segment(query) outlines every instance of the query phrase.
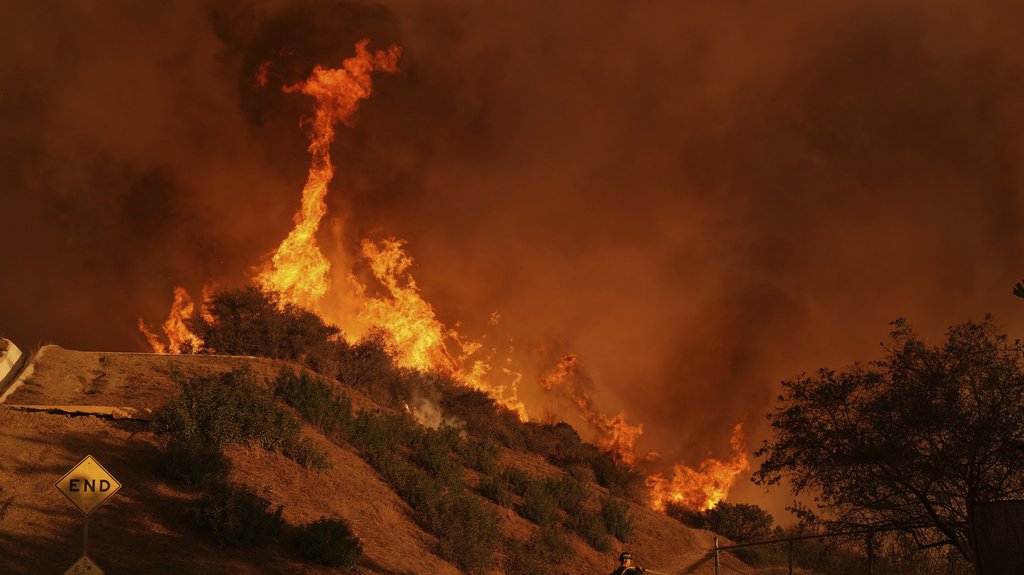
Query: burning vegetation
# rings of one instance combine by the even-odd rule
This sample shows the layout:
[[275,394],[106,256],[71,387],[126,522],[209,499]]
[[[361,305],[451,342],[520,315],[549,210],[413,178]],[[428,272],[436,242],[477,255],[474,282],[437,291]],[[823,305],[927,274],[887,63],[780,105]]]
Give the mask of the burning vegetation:
[[[219,341],[216,324],[224,322],[268,338],[282,325],[301,325],[312,341],[336,341],[349,354],[384,352],[397,369],[436,374],[460,385],[482,393],[511,412],[520,424],[530,421],[527,409],[518,392],[523,373],[511,358],[441,322],[410,272],[413,262],[402,239],[362,240],[357,261],[368,268],[375,283],[360,281],[353,268],[332,270],[332,266],[352,262],[334,262],[323,254],[316,238],[328,209],[325,199],[335,172],[330,153],[337,123],[349,124],[360,103],[372,94],[372,73],[397,73],[401,49],[397,46],[370,51],[368,39],[355,44],[356,55],[345,60],[340,68],[315,67],[305,82],[281,86],[282,92],[306,94],[316,100],[313,114],[302,121],[309,134],[310,166],[292,231],[266,259],[253,278],[254,289],[219,296],[206,288],[198,305],[184,288],[177,286],[168,319],[162,324],[163,340],[140,318],[137,325],[155,353],[199,352],[264,354],[301,361],[332,376],[332,352],[306,354],[262,347],[258,342]],[[576,354],[567,354],[539,378],[542,390],[566,398],[596,434],[597,447],[617,464],[632,470],[637,463],[636,442],[643,433],[643,424],[628,422],[625,412],[609,417],[598,410],[589,392],[591,385]],[[695,468],[677,463],[671,479],[656,473],[646,478],[650,507],[663,511],[669,502],[698,511],[710,510],[726,497],[740,473],[749,468],[742,429],[738,424],[731,438],[732,456],[727,462],[709,456]],[[277,308],[280,322],[259,327],[237,313],[247,305]],[[269,86],[273,61],[259,65],[253,88],[262,90]],[[500,322],[500,314],[493,312],[488,323],[493,326]],[[418,411],[423,412],[423,397],[416,397]],[[345,282],[331,282],[331,277],[345,277]],[[655,453],[643,459],[656,459]]]
[[660,474],[651,475],[647,480],[647,485],[651,491],[651,508],[664,511],[668,503],[679,504],[692,510],[703,511],[711,510],[720,502],[726,498],[738,475],[749,468],[749,463],[742,425],[736,424],[731,438],[732,456],[727,462],[709,456],[695,469],[679,463],[673,467],[673,477],[669,479]]

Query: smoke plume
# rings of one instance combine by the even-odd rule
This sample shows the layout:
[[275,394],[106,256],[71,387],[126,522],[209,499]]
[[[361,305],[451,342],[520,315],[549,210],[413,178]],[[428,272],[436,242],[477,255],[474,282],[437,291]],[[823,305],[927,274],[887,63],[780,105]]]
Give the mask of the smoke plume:
[[[326,255],[369,285],[373,273],[358,257],[362,239],[404,238],[418,286],[442,322],[512,355],[522,400],[543,410],[555,401],[543,388],[539,348],[577,355],[587,366],[593,410],[644,424],[639,451],[657,450],[666,461],[697,461],[708,451],[725,460],[736,423],[756,442],[781,379],[825,365],[835,367],[877,356],[890,320],[905,315],[924,333],[937,336],[945,326],[992,311],[1012,335],[1022,335],[1022,307],[1008,292],[1024,271],[1020,159],[1024,153],[1024,8],[1014,3],[889,0],[778,3],[766,2],[400,1],[386,4],[314,1],[132,3],[118,2],[9,3],[0,10],[0,191],[6,247],[0,269],[0,332],[24,348],[48,341],[79,349],[147,349],[136,318],[159,325],[178,284],[197,294],[210,279],[225,288],[249,283],[266,257],[290,232],[309,161],[303,118],[309,99],[259,85],[297,85],[319,64],[337,66],[359,39],[403,47],[400,71],[374,79],[374,94],[336,135],[331,151],[336,167],[318,240]],[[758,490],[737,486],[731,496],[758,501]]]

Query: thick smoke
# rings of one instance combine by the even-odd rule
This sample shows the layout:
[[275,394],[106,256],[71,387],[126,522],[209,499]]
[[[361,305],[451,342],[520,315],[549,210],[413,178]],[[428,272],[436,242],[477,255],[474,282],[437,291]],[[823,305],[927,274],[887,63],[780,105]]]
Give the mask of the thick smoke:
[[[1008,294],[1024,267],[1020,187],[1024,107],[1024,9],[1011,3],[890,0],[779,3],[719,2],[535,2],[271,3],[16,3],[0,8],[0,181],[7,246],[0,275],[0,332],[26,347],[48,341],[83,349],[144,349],[134,319],[163,320],[174,286],[241,285],[288,232],[307,168],[306,137],[298,122],[310,103],[278,87],[301,79],[317,64],[340,64],[361,37],[404,48],[400,74],[381,78],[350,128],[341,128],[333,150],[337,168],[322,245],[353,256],[362,237],[406,238],[419,284],[444,321],[517,351],[527,405],[557,407],[536,382],[548,356],[578,353],[595,383],[595,407],[645,425],[641,448],[692,461],[709,449],[724,458],[733,425],[743,421],[751,438],[759,438],[779,380],[807,370],[875,357],[890,320],[904,315],[931,337],[950,324],[993,311],[1012,335],[1021,335],[1021,302]],[[268,89],[256,87],[260,65],[273,60]],[[498,327],[486,325],[494,310],[503,318]]]

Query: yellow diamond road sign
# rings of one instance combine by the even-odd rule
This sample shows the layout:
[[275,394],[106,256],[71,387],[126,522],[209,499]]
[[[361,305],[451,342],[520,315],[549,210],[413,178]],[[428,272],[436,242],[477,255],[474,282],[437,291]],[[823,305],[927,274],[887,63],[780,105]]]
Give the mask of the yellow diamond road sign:
[[100,567],[87,556],[83,556],[64,573],[64,575],[102,575],[104,573]]
[[77,507],[87,516],[121,488],[121,484],[89,454],[56,483],[56,487]]

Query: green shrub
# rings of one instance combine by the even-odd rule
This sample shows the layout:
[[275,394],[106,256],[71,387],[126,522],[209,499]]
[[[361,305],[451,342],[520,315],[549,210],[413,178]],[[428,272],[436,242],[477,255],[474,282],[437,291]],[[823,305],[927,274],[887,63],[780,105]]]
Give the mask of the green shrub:
[[[179,381],[182,393],[165,407],[159,415],[159,427],[171,436],[171,441],[181,445],[206,446],[212,449],[235,443],[255,443],[268,450],[282,451],[286,454],[301,455],[303,464],[327,460],[323,456],[312,453],[309,445],[303,445],[300,439],[301,424],[293,415],[278,404],[268,390],[257,384],[248,369],[242,368],[214,376],[193,378]],[[201,457],[192,461],[201,467],[191,473],[178,472],[179,476],[199,476],[206,472],[201,469],[204,464]],[[193,455],[204,455],[197,450]]]
[[745,504],[731,504],[722,500],[713,509],[705,511],[695,511],[677,503],[669,503],[666,509],[666,514],[687,526],[694,528],[711,530],[738,542],[747,542],[770,539],[773,534],[773,517],[765,510],[755,505]]
[[374,453],[397,453],[407,449],[419,432],[417,424],[406,414],[375,413],[363,411],[355,419],[351,442],[364,456]]
[[594,483],[596,480],[595,474],[589,465],[579,464],[575,464],[567,467],[566,470],[569,476],[584,484]]
[[583,511],[571,517],[570,522],[570,526],[574,532],[578,535],[590,546],[597,551],[602,552],[606,552],[611,549],[611,542],[609,538],[602,519],[598,513],[587,511]]
[[189,322],[189,327],[205,342],[199,351],[222,354],[261,356],[296,361],[332,379],[338,373],[340,357],[348,348],[337,327],[325,324],[321,318],[312,312],[281,301],[279,294],[254,287],[218,291],[204,306],[205,314],[196,314]]
[[665,508],[666,515],[678,521],[684,525],[696,529],[709,529],[706,516],[702,511],[693,510],[688,507],[676,502],[668,502]]
[[477,490],[485,497],[503,507],[511,508],[514,503],[514,495],[512,491],[512,486],[505,480],[500,477],[492,476],[482,476]]
[[408,468],[415,467],[402,457],[390,452],[382,451],[368,453],[364,459],[378,472],[385,481],[393,486],[397,484],[398,480],[405,475]]
[[638,470],[621,462],[615,460],[607,454],[602,454],[589,461],[598,484],[608,489],[611,494],[640,503],[647,497],[647,493],[644,474]]
[[362,391],[378,404],[398,408],[407,397],[407,379],[412,374],[407,370],[402,370],[395,365],[389,350],[388,338],[390,337],[386,330],[376,329],[355,345],[341,351],[338,378],[341,383],[354,387]]
[[432,476],[424,470],[403,460],[396,459],[391,469],[388,481],[394,488],[397,494],[411,506],[420,516],[428,530],[436,533],[436,529],[439,524],[439,510],[450,492],[442,481]]
[[462,483],[462,467],[453,457],[455,449],[461,441],[458,430],[451,427],[443,426],[439,429],[422,429],[415,436],[412,442],[412,451],[411,460],[428,471],[446,485],[456,485]]
[[534,480],[527,485],[523,493],[523,503],[516,509],[520,515],[541,526],[553,524],[559,519],[558,503],[554,495],[550,490],[547,482],[543,480]]
[[748,542],[768,539],[772,536],[773,524],[773,516],[757,505],[747,504],[733,504],[723,501],[704,513],[709,529],[738,542]]
[[303,467],[320,471],[326,470],[330,468],[330,464],[326,454],[314,447],[309,439],[304,438],[283,447],[282,453],[287,457],[293,460]]
[[580,511],[584,502],[586,501],[589,495],[589,491],[586,485],[569,476],[563,476],[559,478],[547,480],[547,487],[553,496],[559,507],[571,515]]
[[500,538],[497,514],[465,491],[460,482],[446,483],[419,465],[414,465],[393,452],[376,451],[367,459],[402,499],[416,511],[420,525],[438,537],[438,554],[470,573],[485,572],[493,562],[493,552]]
[[611,497],[605,497],[601,499],[600,516],[606,531],[624,543],[628,542],[633,532],[633,520],[629,513],[629,505],[625,502],[620,502]]
[[230,470],[230,462],[223,454],[220,448],[199,438],[187,439],[172,436],[168,443],[161,461],[164,474],[171,480],[190,486],[196,486],[225,481]]
[[500,446],[494,441],[490,439],[484,439],[480,440],[471,440],[460,442],[459,455],[465,466],[484,474],[492,474],[496,472],[498,467],[498,458],[500,451]]
[[362,547],[359,539],[355,537],[348,523],[342,519],[330,519],[322,517],[318,520],[300,527],[295,530],[295,540],[300,556],[309,561],[330,567],[345,568],[351,568],[362,553]]
[[518,468],[513,467],[509,467],[501,470],[500,477],[510,484],[515,494],[523,496],[527,487],[531,484],[533,480],[531,475],[527,472]]
[[489,571],[493,564],[494,552],[501,540],[498,516],[494,510],[461,489],[445,499],[438,511],[434,532],[438,537],[438,555],[453,563],[468,573],[483,573]]
[[507,547],[504,573],[508,575],[530,575],[557,571],[553,567],[571,557],[573,553],[572,545],[562,530],[556,526],[545,526],[536,531],[526,542],[511,541]]
[[272,451],[298,438],[300,426],[296,419],[277,405],[269,392],[256,383],[251,373],[244,368],[216,376],[195,378],[181,382],[182,394],[167,405],[161,417],[163,429],[183,439],[197,438],[217,446],[254,441]]
[[249,547],[261,545],[280,534],[283,526],[281,506],[273,513],[269,512],[270,502],[252,492],[248,487],[238,484],[217,484],[199,501],[195,515],[200,528],[211,531],[218,542],[224,545],[234,547]]
[[526,440],[526,449],[543,457],[556,465],[564,467],[571,465],[588,464],[591,460],[600,456],[601,452],[596,446],[582,442],[576,430],[566,422],[561,422],[554,424],[545,424],[530,422],[524,425]]
[[304,372],[297,376],[293,370],[284,368],[274,382],[275,393],[298,411],[306,421],[318,428],[326,435],[346,439],[350,436],[353,420],[351,399],[346,395],[337,393],[334,389],[322,380],[315,378]]
[[472,436],[514,449],[522,448],[524,444],[523,424],[515,413],[497,403],[487,393],[461,385],[449,380],[441,380],[436,383],[441,395],[441,405],[444,412],[466,422],[466,430]]

